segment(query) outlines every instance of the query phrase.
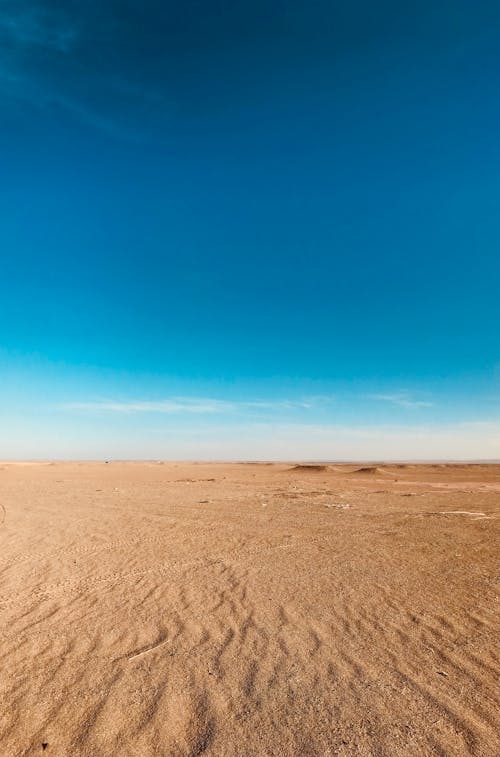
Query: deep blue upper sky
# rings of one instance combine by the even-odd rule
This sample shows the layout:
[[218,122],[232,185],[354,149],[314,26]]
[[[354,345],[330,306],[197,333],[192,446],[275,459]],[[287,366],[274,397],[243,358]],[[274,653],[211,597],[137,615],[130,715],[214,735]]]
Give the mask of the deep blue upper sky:
[[[327,401],[310,421],[416,424],[409,402],[430,422],[489,422],[498,418],[499,296],[500,281],[500,4],[454,0],[440,2],[89,2],[14,0],[0,3],[0,370],[3,371],[4,420],[57,456],[82,450],[67,437],[67,428],[78,428],[82,417],[58,417],[59,447],[33,431],[33,418],[48,411],[62,394],[67,402],[148,401],[188,395],[240,402],[342,396],[334,411]],[[404,414],[380,415],[381,405]],[[142,426],[134,410],[135,438]],[[293,412],[279,423],[298,422]],[[0,455],[10,456],[6,437]]]

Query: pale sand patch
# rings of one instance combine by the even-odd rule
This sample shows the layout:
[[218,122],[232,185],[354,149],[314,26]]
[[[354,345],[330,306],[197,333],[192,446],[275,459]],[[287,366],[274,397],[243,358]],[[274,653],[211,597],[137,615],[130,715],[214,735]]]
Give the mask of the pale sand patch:
[[483,519],[486,518],[490,518],[485,513],[473,511],[460,511],[433,511],[432,514],[439,515],[455,515],[470,516]]

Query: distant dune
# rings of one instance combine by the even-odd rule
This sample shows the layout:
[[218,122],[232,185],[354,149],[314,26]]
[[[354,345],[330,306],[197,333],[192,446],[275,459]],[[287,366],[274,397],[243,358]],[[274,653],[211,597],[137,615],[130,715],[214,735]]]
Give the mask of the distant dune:
[[[44,754],[60,757],[334,757],[425,757],[435,755],[490,757],[499,753],[495,589],[500,501],[500,466],[365,466],[313,464],[156,464],[148,463],[57,463],[52,465],[3,463],[0,475],[0,626],[2,648],[0,754],[9,757]],[[381,489],[378,473],[397,470],[398,480],[388,475]]]
[[290,470],[304,473],[311,472],[323,472],[328,470],[330,466],[323,464],[298,464],[293,466]]

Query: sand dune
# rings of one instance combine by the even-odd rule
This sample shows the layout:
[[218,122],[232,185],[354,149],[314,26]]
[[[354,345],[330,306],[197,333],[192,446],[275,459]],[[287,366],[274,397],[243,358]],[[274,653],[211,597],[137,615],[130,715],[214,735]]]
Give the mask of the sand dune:
[[311,472],[315,473],[328,471],[330,466],[323,464],[298,464],[289,469],[292,471],[295,471],[303,473]]
[[[498,527],[500,466],[397,467],[397,483],[388,476],[382,491],[376,478],[351,476],[352,466],[319,467],[281,465],[163,464],[139,463],[28,465],[1,464],[0,497],[6,516],[0,528],[1,718],[1,755],[178,756],[393,755],[496,755],[499,750],[495,684],[499,666],[495,650],[495,537]],[[395,470],[395,466],[377,466],[374,472]]]

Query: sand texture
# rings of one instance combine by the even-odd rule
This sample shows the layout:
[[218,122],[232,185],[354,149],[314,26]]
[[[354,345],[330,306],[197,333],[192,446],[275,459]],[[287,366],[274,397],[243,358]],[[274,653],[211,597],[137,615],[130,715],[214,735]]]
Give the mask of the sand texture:
[[500,465],[336,465],[129,463],[0,463],[0,595],[0,756],[48,754],[69,757],[227,756],[336,755],[374,756],[465,755],[492,757],[500,753],[498,738],[495,577],[500,491]]

